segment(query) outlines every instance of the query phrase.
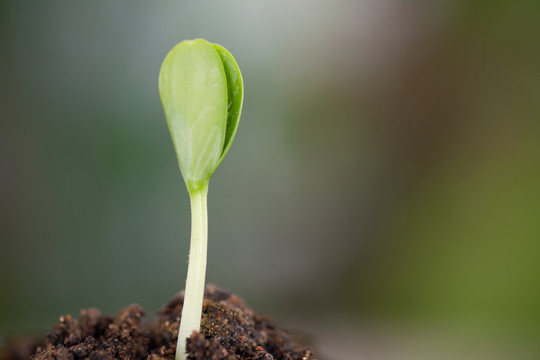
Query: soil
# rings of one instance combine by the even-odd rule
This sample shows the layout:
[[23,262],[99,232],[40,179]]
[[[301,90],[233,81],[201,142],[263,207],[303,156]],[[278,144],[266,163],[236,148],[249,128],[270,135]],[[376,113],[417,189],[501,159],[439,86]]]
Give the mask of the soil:
[[[143,321],[144,312],[140,305],[131,305],[121,310],[113,317],[102,315],[99,310],[92,308],[81,311],[79,320],[73,319],[70,315],[62,316],[45,339],[19,338],[10,340],[0,351],[0,360],[111,360],[115,359],[130,360],[173,360],[175,352],[184,293],[178,293],[158,313],[152,321]],[[194,333],[187,341],[188,360],[316,360],[311,351],[293,342],[287,332],[276,325],[269,316],[257,312],[246,306],[242,299],[228,291],[210,285],[205,288],[205,295],[200,333]]]

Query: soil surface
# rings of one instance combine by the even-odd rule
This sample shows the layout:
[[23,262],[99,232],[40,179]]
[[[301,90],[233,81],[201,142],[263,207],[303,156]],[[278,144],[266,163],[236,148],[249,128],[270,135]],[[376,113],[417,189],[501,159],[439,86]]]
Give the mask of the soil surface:
[[[0,360],[111,360],[115,359],[130,360],[172,360],[174,357],[183,300],[183,292],[175,296],[160,310],[153,321],[143,322],[143,309],[138,305],[131,305],[121,310],[113,317],[102,315],[99,310],[93,308],[81,311],[79,320],[73,319],[70,315],[62,316],[45,339],[18,338],[10,340],[6,346],[0,350]],[[205,288],[205,295],[200,333],[194,333],[187,341],[188,360],[317,360],[310,350],[294,343],[286,331],[276,326],[269,316],[257,312],[247,307],[243,300],[229,292],[210,285]]]

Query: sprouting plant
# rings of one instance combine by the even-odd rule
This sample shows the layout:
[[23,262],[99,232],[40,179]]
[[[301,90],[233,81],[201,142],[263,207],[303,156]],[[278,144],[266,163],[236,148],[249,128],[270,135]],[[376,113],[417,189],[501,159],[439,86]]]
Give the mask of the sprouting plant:
[[209,179],[227,153],[235,136],[239,121],[243,99],[243,84],[239,67],[230,53],[220,45],[210,43],[201,39],[180,42],[169,53],[163,62],[159,76],[159,90],[166,118],[177,155],[181,172],[190,196],[192,223],[187,279],[176,353],[176,360],[186,359],[186,340],[194,331],[200,331],[206,267],[208,221],[207,216],[207,198]]

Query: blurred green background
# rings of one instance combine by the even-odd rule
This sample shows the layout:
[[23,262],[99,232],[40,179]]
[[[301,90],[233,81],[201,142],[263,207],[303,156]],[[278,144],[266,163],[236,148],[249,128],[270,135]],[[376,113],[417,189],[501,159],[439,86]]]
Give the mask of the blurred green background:
[[11,1],[0,1],[0,337],[18,332],[47,331],[60,315],[95,305],[108,314],[137,301],[151,314],[182,288],[185,280],[190,221],[189,205],[156,89],[159,67],[168,50],[181,40],[200,37],[227,47],[239,62],[245,81],[245,104],[239,132],[226,160],[211,180],[209,200],[209,246],[207,280],[233,290],[254,307],[270,314],[281,323],[304,332],[329,359],[539,359],[540,319],[540,1],[415,1],[411,0],[315,1],[109,1]]

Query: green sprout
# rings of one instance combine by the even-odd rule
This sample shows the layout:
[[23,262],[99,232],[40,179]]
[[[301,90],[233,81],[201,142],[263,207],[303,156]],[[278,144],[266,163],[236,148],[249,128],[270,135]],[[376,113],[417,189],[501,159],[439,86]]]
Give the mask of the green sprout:
[[243,99],[243,84],[239,67],[230,53],[220,45],[210,43],[201,39],[180,42],[169,53],[163,62],[159,76],[159,90],[165,115],[175,148],[181,172],[190,195],[192,224],[187,279],[176,353],[176,360],[186,360],[186,340],[194,331],[199,332],[201,320],[206,268],[208,224],[207,215],[207,197],[209,180],[227,153],[237,131]]

